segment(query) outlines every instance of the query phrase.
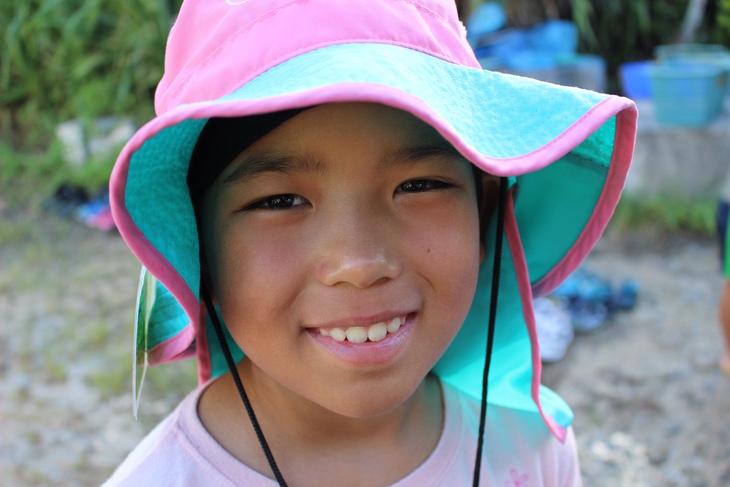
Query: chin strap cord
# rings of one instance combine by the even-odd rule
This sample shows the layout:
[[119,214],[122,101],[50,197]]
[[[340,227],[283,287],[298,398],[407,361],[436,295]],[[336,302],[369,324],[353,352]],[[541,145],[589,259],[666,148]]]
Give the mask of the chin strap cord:
[[276,480],[280,487],[287,487],[287,484],[282,475],[277,465],[256,417],[242,382],[224,335],[221,323],[205,286],[201,284],[201,296],[210,317],[226,361],[235,383],[260,445],[271,468]]
[[488,380],[493,348],[493,340],[495,328],[501,266],[502,246],[504,231],[504,217],[507,193],[508,180],[505,176],[500,179],[495,248],[493,265],[491,297],[485,363],[484,367],[480,419],[473,482],[473,487],[479,487],[486,418],[488,390]]

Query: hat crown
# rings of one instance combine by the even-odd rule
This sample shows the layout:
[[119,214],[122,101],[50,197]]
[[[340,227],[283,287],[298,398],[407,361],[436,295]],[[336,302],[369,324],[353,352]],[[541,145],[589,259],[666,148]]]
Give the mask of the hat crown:
[[155,106],[159,115],[180,105],[217,99],[235,90],[265,71],[297,55],[323,47],[349,43],[382,43],[399,45],[429,54],[452,63],[480,68],[468,43],[463,24],[459,21],[454,0],[185,0],[169,36],[165,58],[165,73],[156,91]]

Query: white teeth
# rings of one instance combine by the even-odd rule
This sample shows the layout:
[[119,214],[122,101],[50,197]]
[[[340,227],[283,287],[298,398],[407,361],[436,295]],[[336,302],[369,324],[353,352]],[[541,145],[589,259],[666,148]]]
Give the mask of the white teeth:
[[400,328],[401,324],[401,317],[397,317],[393,319],[388,323],[387,324],[387,331],[391,333],[395,333]]
[[383,323],[379,323],[370,326],[367,331],[367,336],[369,340],[375,342],[384,339],[387,334],[387,326]]
[[357,326],[346,328],[333,328],[329,329],[319,328],[319,333],[324,336],[329,336],[339,342],[348,341],[356,344],[363,343],[367,341],[377,342],[382,340],[386,337],[388,333],[395,333],[402,325],[404,320],[400,317],[396,317],[388,322],[381,322],[366,327],[362,326]]
[[346,335],[349,342],[354,343],[363,343],[367,341],[368,335],[367,329],[364,327],[351,327],[346,330]]
[[341,342],[345,340],[346,338],[346,332],[343,330],[339,328],[334,328],[330,330],[330,336],[336,340],[336,341]]

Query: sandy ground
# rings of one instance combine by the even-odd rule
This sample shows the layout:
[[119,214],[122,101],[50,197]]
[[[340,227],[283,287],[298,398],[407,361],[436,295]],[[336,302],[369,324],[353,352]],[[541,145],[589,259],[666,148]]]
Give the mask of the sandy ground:
[[576,432],[586,486],[678,486],[730,486],[730,379],[719,372],[717,364],[721,338],[717,323],[716,308],[722,283],[718,268],[717,248],[714,242],[674,237],[618,237],[604,236],[585,264],[615,282],[628,277],[637,278],[641,287],[639,303],[633,311],[619,314],[605,327],[587,335],[578,335],[565,360],[546,367],[543,381],[555,388],[574,409]]
[[[0,223],[0,424],[0,484],[11,486],[99,486],[132,447],[159,421],[196,382],[192,361],[152,369],[138,421],[131,414],[131,352],[132,318],[139,266],[117,235],[100,233],[44,214],[6,211]],[[545,382],[562,394],[575,411],[575,425],[586,486],[730,486],[730,378],[721,375],[716,367],[720,336],[716,324],[716,304],[721,283],[714,242],[671,236],[605,236],[588,260],[587,267],[615,281],[632,276],[641,286],[639,303],[633,311],[619,314],[606,327],[577,337],[564,360],[544,367]]]

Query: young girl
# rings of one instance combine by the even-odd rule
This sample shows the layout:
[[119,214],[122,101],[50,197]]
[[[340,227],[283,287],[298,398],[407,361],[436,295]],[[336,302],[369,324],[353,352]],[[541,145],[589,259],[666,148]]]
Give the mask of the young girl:
[[724,276],[725,280],[718,304],[718,313],[722,342],[720,357],[718,363],[721,372],[730,377],[730,262],[727,247],[730,243],[730,239],[728,239],[728,223],[730,212],[730,176],[728,176],[723,186],[720,198],[718,202],[716,214],[716,228],[719,242],[720,258],[720,266]]
[[140,130],[120,154],[111,183],[112,209],[120,232],[144,265],[137,323],[138,361],[146,365],[197,356],[201,385],[129,455],[106,485],[383,486],[575,486],[581,484],[569,409],[559,397],[540,385],[540,364],[531,299],[552,290],[582,261],[602,232],[619,198],[632,153],[637,113],[629,100],[482,71],[467,43],[452,0],[191,0],[185,2],[169,38],[165,74],[156,93],[157,117]]

